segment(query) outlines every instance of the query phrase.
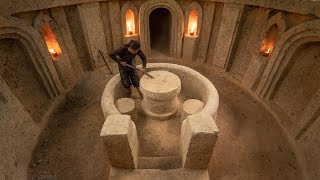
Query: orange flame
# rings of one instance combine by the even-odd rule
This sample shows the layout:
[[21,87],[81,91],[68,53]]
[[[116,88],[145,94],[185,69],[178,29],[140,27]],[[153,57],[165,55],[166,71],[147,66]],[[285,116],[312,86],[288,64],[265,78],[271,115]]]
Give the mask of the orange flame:
[[133,33],[131,23],[129,22],[127,22],[127,26],[129,34],[132,34]]
[[270,53],[270,49],[269,47],[265,53],[269,54]]
[[49,51],[51,56],[52,56],[53,60],[58,60],[58,55],[62,54],[62,52],[58,42],[54,33],[50,26],[51,25],[47,23],[43,25],[42,29],[42,33],[46,43],[48,50]]
[[193,23],[191,27],[190,34],[190,35],[194,35],[194,34],[196,27],[196,23]]
[[57,56],[58,55],[56,51],[53,49],[49,49],[49,53],[50,52],[52,56]]
[[190,12],[189,17],[188,24],[188,28],[187,30],[189,35],[192,36],[196,36],[197,34],[197,30],[198,16],[198,12],[194,9]]
[[135,23],[134,14],[132,10],[130,9],[128,9],[126,13],[126,34],[131,36],[131,35],[135,34]]

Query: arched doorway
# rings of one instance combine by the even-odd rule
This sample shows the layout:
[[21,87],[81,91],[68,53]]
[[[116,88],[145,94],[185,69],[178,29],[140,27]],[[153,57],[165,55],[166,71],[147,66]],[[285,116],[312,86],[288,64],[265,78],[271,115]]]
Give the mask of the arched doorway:
[[[141,50],[145,53],[147,57],[151,57],[151,53],[152,49],[151,50],[150,28],[150,24],[149,22],[150,18],[150,14],[155,10],[159,8],[164,8],[170,11],[171,18],[170,41],[169,52],[169,56],[173,58],[181,58],[182,49],[183,27],[183,12],[179,4],[174,0],[158,1],[160,0],[149,0],[142,4],[139,13],[139,22],[140,34],[139,34],[141,45]],[[161,21],[155,23],[163,23]]]
[[152,54],[153,57],[157,57],[170,56],[170,38],[172,23],[172,18],[171,14],[169,10],[165,8],[157,8],[150,13],[149,17],[150,35],[150,39]]
[[289,118],[294,122],[298,122],[300,117],[317,91],[320,87],[320,42],[313,42],[304,44],[298,47],[293,54],[288,64],[281,75],[280,80],[277,84],[271,97],[271,99],[282,111],[286,113]]
[[39,121],[41,117],[46,109],[50,101],[50,97],[45,88],[42,82],[41,78],[36,69],[33,63],[29,54],[22,43],[15,39],[5,38],[0,40],[0,74],[6,82],[13,93],[19,100],[35,121]]

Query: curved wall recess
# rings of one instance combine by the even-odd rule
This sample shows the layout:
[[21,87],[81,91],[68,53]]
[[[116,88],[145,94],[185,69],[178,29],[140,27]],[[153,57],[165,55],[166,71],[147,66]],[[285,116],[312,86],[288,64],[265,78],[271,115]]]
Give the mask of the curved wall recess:
[[260,54],[261,54],[266,57],[269,57],[272,53],[274,47],[279,38],[278,27],[277,25],[273,25],[268,31],[264,39],[260,48]]
[[274,49],[274,51],[263,74],[262,78],[257,88],[256,93],[262,98],[269,100],[272,96],[276,87],[279,82],[281,77],[291,58],[296,49],[302,45],[307,43],[316,42],[320,41],[320,20],[313,20],[297,26],[289,30],[282,35]]
[[58,74],[63,85],[66,89],[70,89],[74,86],[76,79],[74,71],[70,62],[69,57],[60,32],[57,23],[49,16],[43,12],[39,12],[35,19],[34,20],[33,25],[42,35],[42,36],[46,43],[48,51],[50,54],[53,60],[58,60],[53,62],[54,65]]
[[49,96],[32,61],[30,55],[27,51],[27,49],[18,39],[9,37],[0,39],[0,74],[9,88],[9,89],[14,95],[31,116],[34,122],[43,122],[41,117],[48,107],[51,101]]
[[34,20],[33,25],[42,35],[45,40],[46,44],[51,55],[54,60],[58,60],[59,55],[63,54],[60,46],[63,45],[62,37],[60,35],[57,25],[53,20],[53,19],[44,13],[42,12],[38,13],[38,14]]
[[279,38],[286,30],[287,29],[283,14],[284,13],[280,12],[270,18],[266,23],[262,32],[261,37],[264,37],[260,49],[260,54],[266,57],[270,57],[271,53],[272,55],[273,50],[277,43],[279,39]]
[[185,24],[184,33],[185,34],[191,35],[190,33],[193,28],[193,26],[195,27],[194,30],[195,31],[194,34],[195,36],[199,36],[202,26],[202,18],[203,14],[202,9],[199,3],[195,1],[188,6],[188,7],[185,12],[185,16],[184,23]]
[[[124,4],[121,8],[121,15],[122,29],[123,37],[137,36],[139,31],[139,18],[138,11],[134,4],[132,2],[128,1],[124,3]],[[129,32],[129,28],[131,29],[132,33]]]
[[[255,92],[259,83],[261,80],[265,69],[267,65],[270,61],[271,56],[273,56],[276,45],[277,46],[280,39],[287,29],[283,13],[279,12],[268,19],[266,18],[260,33],[259,34],[259,39],[255,42],[259,45],[255,47],[258,50],[252,54],[250,65],[246,71],[246,74],[243,81],[243,85]],[[266,17],[271,12],[266,12],[265,15]],[[265,39],[271,38],[271,43]],[[268,48],[270,49],[268,53]]]
[[139,14],[140,22],[140,35],[141,47],[144,52],[145,52],[146,56],[150,57],[151,55],[150,31],[149,22],[149,16],[153,10],[157,9],[158,8],[165,8],[169,10],[171,14],[172,18],[171,36],[170,43],[170,56],[174,58],[181,58],[182,47],[183,27],[183,12],[180,6],[176,1],[172,0],[150,0],[142,4]]
[[130,10],[127,10],[126,15],[126,35],[131,35],[135,34],[135,27],[134,23],[135,23],[133,11],[132,13],[132,10],[128,9]]
[[42,82],[48,93],[50,97],[54,97],[59,95],[63,93],[64,89],[59,78],[51,60],[50,56],[45,43],[43,39],[37,31],[33,28],[27,25],[22,21],[18,19],[14,18],[5,18],[0,16],[0,21],[2,22],[0,26],[0,38],[7,38],[16,39],[21,42],[26,49],[35,67],[37,72],[41,78]]

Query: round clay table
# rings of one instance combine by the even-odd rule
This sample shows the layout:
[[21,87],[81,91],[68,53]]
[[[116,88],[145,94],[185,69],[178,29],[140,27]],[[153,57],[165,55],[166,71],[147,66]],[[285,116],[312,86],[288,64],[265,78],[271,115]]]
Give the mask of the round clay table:
[[140,85],[140,89],[144,96],[142,103],[142,107],[146,114],[150,116],[155,117],[161,120],[166,119],[177,111],[179,103],[177,96],[181,90],[181,83],[180,78],[176,75],[167,71],[159,70],[157,71],[152,71],[148,73],[154,77],[154,79],[150,78],[149,76],[145,75],[141,78]]

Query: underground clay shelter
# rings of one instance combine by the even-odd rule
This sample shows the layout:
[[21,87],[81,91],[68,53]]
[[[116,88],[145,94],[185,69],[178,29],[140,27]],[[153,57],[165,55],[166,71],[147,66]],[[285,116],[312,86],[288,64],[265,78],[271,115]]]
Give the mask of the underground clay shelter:
[[[0,180],[240,180],[320,180],[320,0],[314,0],[19,0],[0,0]],[[126,89],[123,68],[131,72],[128,83],[136,84],[130,95]],[[128,53],[126,57],[136,56],[130,59],[130,67],[114,60],[127,61],[120,55],[111,55],[120,49]],[[128,43],[139,41],[141,46],[134,53]],[[147,62],[145,71],[143,61],[145,56]]]

